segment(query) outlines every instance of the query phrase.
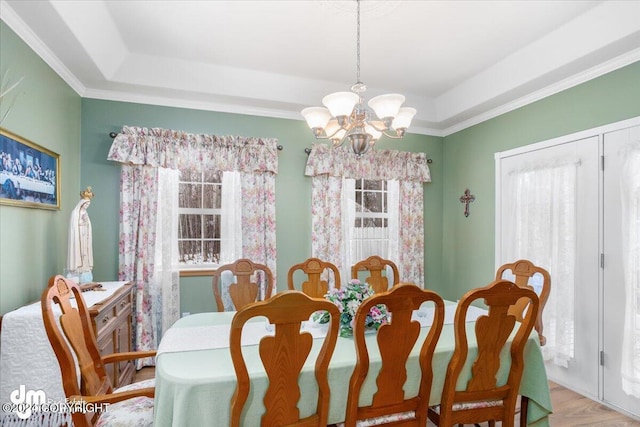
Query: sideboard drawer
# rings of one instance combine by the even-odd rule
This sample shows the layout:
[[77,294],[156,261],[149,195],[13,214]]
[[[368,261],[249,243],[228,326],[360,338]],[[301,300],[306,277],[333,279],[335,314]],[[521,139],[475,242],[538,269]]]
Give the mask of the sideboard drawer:
[[[131,351],[133,284],[129,282],[125,284],[109,298],[90,307],[89,312],[92,319],[97,341],[102,355]],[[110,376],[114,389],[132,383],[135,371],[133,361],[125,361],[105,367]]]

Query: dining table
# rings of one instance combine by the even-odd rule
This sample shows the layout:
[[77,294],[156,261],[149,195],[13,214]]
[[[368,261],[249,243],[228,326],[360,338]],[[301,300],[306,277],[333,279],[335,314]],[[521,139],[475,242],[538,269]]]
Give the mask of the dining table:
[[[178,320],[165,333],[159,345],[156,360],[156,382],[154,412],[154,426],[224,426],[229,424],[231,399],[236,385],[236,377],[229,349],[230,324],[236,312],[210,312],[189,315]],[[256,318],[243,329],[242,348],[251,380],[251,391],[243,412],[241,426],[259,426],[264,409],[263,396],[269,384],[258,351],[258,343],[263,336],[273,334],[273,329],[264,318]],[[528,397],[527,423],[531,426],[548,426],[548,416],[552,411],[549,387],[537,333],[533,330],[525,347],[525,363],[519,393]],[[330,397],[328,422],[332,424],[344,421],[350,379],[356,360],[354,339],[350,337],[339,337],[328,370]],[[447,366],[455,346],[453,322],[457,302],[445,301],[445,322],[432,360],[433,376],[429,405],[436,405],[440,402]],[[301,324],[302,331],[311,333],[314,338],[311,353],[304,366],[299,379],[301,397],[298,406],[302,418],[315,412],[318,391],[314,375],[315,355],[319,352],[327,326],[310,320]],[[370,404],[376,390],[375,377],[380,368],[380,357],[374,333],[365,335],[370,355],[370,371],[361,393],[360,405]],[[486,311],[472,306],[467,315],[467,327],[469,334],[469,357],[457,384],[462,384],[470,378],[472,360],[477,351],[473,330],[476,318]],[[408,373],[404,391],[409,396],[416,395],[420,380],[418,360],[419,346],[415,347],[406,365]],[[421,336],[427,336],[434,309],[426,305],[413,313],[413,318],[421,324]],[[501,365],[497,375],[499,383],[505,383],[510,364],[509,352],[506,345],[501,354]]]

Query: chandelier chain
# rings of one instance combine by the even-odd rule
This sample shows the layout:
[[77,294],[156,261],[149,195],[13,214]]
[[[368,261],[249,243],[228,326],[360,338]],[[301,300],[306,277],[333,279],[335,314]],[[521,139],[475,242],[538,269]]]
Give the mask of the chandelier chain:
[[357,72],[357,76],[356,83],[361,83],[360,76],[360,0],[357,0],[357,66],[356,64]]

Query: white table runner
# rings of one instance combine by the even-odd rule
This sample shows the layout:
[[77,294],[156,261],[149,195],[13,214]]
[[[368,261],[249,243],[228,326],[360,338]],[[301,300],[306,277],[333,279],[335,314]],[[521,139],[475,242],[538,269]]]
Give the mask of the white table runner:
[[[163,336],[157,351],[156,358],[163,353],[185,351],[203,350],[229,347],[230,329],[229,325],[212,325],[210,326],[203,326],[170,328]],[[242,332],[241,345],[245,346],[252,345],[257,345],[262,338],[266,336],[274,336],[274,331],[273,326],[269,324],[265,321],[250,322],[245,325]],[[313,338],[323,338],[326,334],[329,325],[322,325],[312,321],[302,323],[302,331],[310,333]]]
[[[230,325],[212,325],[210,326],[174,327],[165,332],[157,351],[157,357],[163,353],[215,349],[229,347]],[[241,345],[245,346],[258,344],[262,337],[274,334],[272,325],[268,324],[266,319],[262,321],[249,322],[244,327],[241,341]],[[430,307],[425,307],[413,312],[412,319],[418,321],[423,328],[432,325],[434,309]],[[302,322],[302,331],[309,332],[314,338],[323,338],[326,334],[328,326],[311,321]],[[449,301],[445,306],[445,324],[452,324],[455,316],[456,304]],[[481,315],[486,313],[486,310],[471,306],[468,310],[466,318],[467,322],[473,322]]]

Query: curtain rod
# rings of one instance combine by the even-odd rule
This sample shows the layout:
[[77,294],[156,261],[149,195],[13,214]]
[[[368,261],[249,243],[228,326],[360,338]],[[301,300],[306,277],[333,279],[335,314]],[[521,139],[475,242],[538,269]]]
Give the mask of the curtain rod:
[[[304,151],[308,156],[311,152],[311,148],[308,148],[308,147],[304,149]],[[431,158],[427,158],[427,163],[429,164],[433,163],[433,160]]]
[[[109,135],[112,139],[116,137],[119,134],[116,132],[110,132]],[[277,145],[277,150],[281,151],[283,150],[283,146],[281,145]]]

